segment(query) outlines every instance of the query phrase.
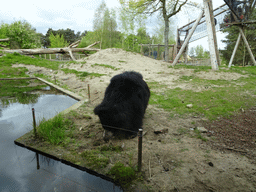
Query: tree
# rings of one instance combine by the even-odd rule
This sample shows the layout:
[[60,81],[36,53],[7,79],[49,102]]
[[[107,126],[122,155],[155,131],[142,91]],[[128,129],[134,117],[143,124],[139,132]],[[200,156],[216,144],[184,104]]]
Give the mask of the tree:
[[[133,42],[136,40],[134,39],[131,41],[127,39],[129,35],[129,38],[135,38],[135,33],[139,34],[139,36],[137,38],[137,42],[142,43],[150,43],[150,40],[145,42],[145,38],[141,37],[143,36],[146,37],[146,24],[145,26],[146,20],[146,15],[140,15],[134,12],[137,10],[132,10],[132,8],[129,9],[124,6],[122,6],[119,10],[119,23],[121,31],[123,34],[123,41],[122,39],[123,48],[127,49],[128,50],[134,50]],[[132,43],[131,45],[129,44]]]
[[40,36],[36,31],[36,29],[31,26],[27,21],[16,21],[10,24],[2,24],[0,30],[0,31],[4,33],[2,35],[9,38],[10,40],[10,47],[16,49],[14,48],[23,49],[36,48],[41,47]]
[[94,32],[93,36],[96,41],[101,41],[101,48],[104,48],[113,47],[116,43],[117,45],[120,37],[119,32],[117,32],[116,13],[114,9],[109,10],[107,7],[105,2],[103,1],[97,9],[96,9],[93,22],[93,28]]
[[160,13],[164,20],[165,24],[164,38],[165,40],[165,61],[167,61],[169,55],[168,50],[168,46],[169,26],[169,19],[180,11],[182,6],[186,4],[188,0],[181,1],[179,0],[136,0],[138,1],[130,0],[119,0],[122,6],[125,6],[132,10],[136,10],[136,13],[141,14],[143,14],[142,13],[151,15],[156,12],[160,11]]
[[190,47],[190,51],[189,55],[192,57],[196,56],[195,55],[195,48],[193,46],[191,49]]
[[[226,33],[227,33],[227,35],[224,40],[221,41],[227,44],[226,45],[225,49],[221,51],[224,61],[225,59],[227,64],[228,63],[230,59],[236,43],[239,34],[239,30],[237,26],[233,26],[227,27],[224,23],[222,31]],[[237,62],[234,64],[243,65],[248,65],[251,60],[250,56],[246,48],[243,40],[241,39],[240,43],[235,55],[234,61]],[[254,56],[255,54],[256,56],[256,33],[255,35],[256,24],[247,24],[244,30],[245,35],[252,50]],[[250,20],[256,20],[256,10],[255,7],[249,17]]]
[[81,32],[77,32],[77,34],[75,34],[74,30],[72,30],[68,28],[64,30],[64,29],[53,30],[52,28],[49,28],[46,34],[46,35],[41,38],[42,43],[44,46],[45,47],[50,47],[50,40],[49,38],[52,33],[55,37],[58,33],[59,36],[63,36],[63,37],[68,44],[70,44],[76,41],[81,39],[82,37],[86,35],[87,31],[84,31],[81,35]]
[[58,35],[60,34],[55,35],[54,36],[52,32],[49,38],[50,42],[50,48],[62,48],[68,46],[68,44],[66,40],[65,40],[63,35]]
[[[8,38],[7,33],[8,33],[7,29],[8,25],[9,24],[1,23],[0,30],[0,39],[4,39]],[[9,46],[10,45],[10,41],[6,41],[8,42],[1,42],[1,44],[5,46]],[[1,50],[1,46],[0,48]]]
[[204,50],[202,45],[197,45],[195,48],[195,54],[197,58],[203,58],[204,54]]

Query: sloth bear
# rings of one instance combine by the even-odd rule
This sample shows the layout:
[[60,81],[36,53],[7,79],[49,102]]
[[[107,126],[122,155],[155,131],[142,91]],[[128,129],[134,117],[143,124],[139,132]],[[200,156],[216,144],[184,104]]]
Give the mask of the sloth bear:
[[[95,107],[94,113],[99,116],[102,125],[106,132],[104,133],[104,139],[107,140],[113,135],[119,138],[125,137],[126,138],[133,137],[137,135],[138,129],[142,127],[142,122],[148,103],[150,95],[150,91],[148,87],[141,74],[137,72],[131,71],[124,72],[115,76],[111,79],[110,83],[106,89],[104,98],[101,104]],[[116,128],[121,128],[122,130]],[[106,133],[109,135],[105,135]]]

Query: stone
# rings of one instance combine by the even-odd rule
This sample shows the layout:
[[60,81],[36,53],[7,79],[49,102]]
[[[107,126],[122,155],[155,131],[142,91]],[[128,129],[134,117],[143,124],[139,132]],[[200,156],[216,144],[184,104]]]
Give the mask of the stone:
[[185,106],[188,108],[192,108],[193,106],[193,104],[189,104]]
[[196,128],[199,132],[203,133],[207,133],[209,131],[203,127],[198,127]]

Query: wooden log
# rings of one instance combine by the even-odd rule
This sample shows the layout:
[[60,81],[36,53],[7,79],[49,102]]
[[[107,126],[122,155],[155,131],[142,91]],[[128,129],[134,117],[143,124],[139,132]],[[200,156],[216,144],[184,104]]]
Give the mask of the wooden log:
[[76,60],[72,53],[71,49],[70,48],[69,51],[68,50],[70,57],[73,58],[71,59],[75,61]]
[[219,55],[218,52],[216,37],[215,26],[213,22],[212,15],[211,17],[212,13],[211,9],[212,1],[210,0],[208,0],[203,2],[204,3],[205,15],[206,22],[208,35],[208,40],[210,55],[211,61],[211,65],[213,70],[217,70],[219,69],[219,65],[218,60],[219,62],[218,55]]
[[238,48],[239,43],[241,39],[241,33],[239,33],[239,35],[234,49],[228,66],[230,68],[232,64],[235,54]]
[[[100,41],[96,42],[84,48],[87,49],[88,49],[95,45],[100,43]],[[98,50],[100,50],[99,48]]]
[[89,47],[81,48],[71,48],[67,47],[63,48],[58,48],[38,49],[18,49],[10,50],[4,49],[1,51],[8,53],[12,53],[16,52],[21,54],[24,55],[30,55],[47,54],[52,54],[61,53],[59,54],[69,53],[70,49],[73,52],[93,51],[98,51],[101,49],[91,48],[91,47],[99,43],[100,42],[95,42],[94,44],[87,46]]
[[77,41],[73,43],[68,46],[70,48],[74,48],[78,46],[78,44],[82,41],[80,40]]
[[254,66],[256,66],[256,63],[255,58],[252,52],[248,42],[244,34],[243,30],[241,26],[239,26],[239,30],[242,37],[246,46],[251,58],[251,60]]
[[185,40],[185,41],[182,46],[174,60],[172,66],[175,66],[177,64],[178,60],[188,44],[190,39],[192,36],[198,24],[204,13],[204,10],[202,10],[193,26],[186,39]]
[[[1,51],[8,53],[12,53],[16,52],[25,55],[29,55],[46,54],[54,54],[58,53],[63,54],[67,52],[69,52],[69,48],[50,48],[48,49],[20,49],[8,50],[4,49]],[[99,49],[91,48],[71,48],[71,51],[74,52],[93,51],[99,51]]]
[[0,44],[0,47],[8,48],[6,47],[8,46]]
[[6,42],[11,40],[8,38],[4,39],[0,39],[0,42]]

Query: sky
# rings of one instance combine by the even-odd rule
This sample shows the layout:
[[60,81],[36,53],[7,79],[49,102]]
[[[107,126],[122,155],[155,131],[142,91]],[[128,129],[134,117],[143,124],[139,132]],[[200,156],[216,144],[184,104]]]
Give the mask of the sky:
[[[94,29],[93,28],[93,23],[94,13],[101,3],[101,0],[76,0],[72,1],[48,0],[41,1],[29,0],[14,0],[12,1],[5,1],[1,2],[0,11],[0,22],[9,23],[20,20],[25,20],[31,24],[38,32],[45,34],[50,27],[54,30],[63,29],[69,28],[77,33],[78,31],[82,32]],[[190,20],[196,19],[200,11],[195,10],[194,12],[188,11],[188,9],[184,9],[182,13],[179,14],[174,18],[177,22],[175,27],[180,27],[186,24]],[[120,7],[119,0],[105,0],[108,8],[116,8]],[[208,46],[205,39],[207,39],[207,37],[190,44],[192,47],[198,44],[202,44],[204,48],[209,50]],[[153,30],[154,26],[154,18],[150,18],[147,23],[147,28],[150,34]],[[215,8],[225,3],[223,0],[213,0],[213,8]],[[220,48],[224,47],[220,40],[224,38],[224,35],[219,32],[217,34],[218,43]],[[191,0],[194,2],[202,4],[204,0]]]

